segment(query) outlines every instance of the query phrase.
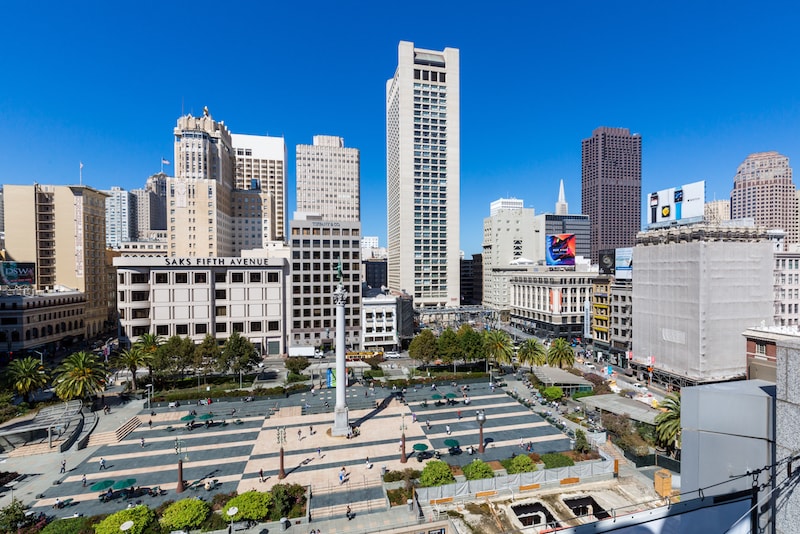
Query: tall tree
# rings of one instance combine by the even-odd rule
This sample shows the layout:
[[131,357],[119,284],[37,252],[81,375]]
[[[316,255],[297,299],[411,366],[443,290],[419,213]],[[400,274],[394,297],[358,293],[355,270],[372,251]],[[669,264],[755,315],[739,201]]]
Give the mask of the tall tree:
[[547,353],[543,345],[535,338],[528,338],[522,345],[518,353],[519,360],[521,364],[526,364],[532,367],[545,365],[547,361]]
[[485,333],[484,344],[486,358],[494,360],[497,364],[507,363],[511,363],[513,352],[513,346],[509,336],[504,330],[495,329]]
[[194,364],[194,358],[195,344],[190,338],[173,335],[165,343],[159,346],[155,354],[152,365],[156,375],[171,374],[184,374],[186,369]]
[[206,373],[209,368],[216,365],[220,358],[220,348],[215,337],[207,333],[202,342],[195,348],[194,355],[194,362],[195,372],[198,376],[198,385],[199,383],[199,376]]
[[656,416],[655,420],[656,426],[656,435],[659,443],[670,449],[676,450],[681,448],[681,401],[680,392],[675,392],[666,396],[664,400],[660,405],[665,410]]
[[137,346],[145,353],[153,354],[157,351],[160,346],[164,344],[164,338],[159,335],[148,333],[146,333],[139,337],[139,340],[134,344]]
[[226,341],[222,349],[218,369],[223,372],[229,369],[235,374],[247,370],[253,365],[257,364],[260,360],[253,344],[246,338],[242,336],[237,332],[233,332]]
[[451,363],[459,358],[462,353],[458,338],[455,332],[450,328],[448,328],[442,332],[437,341],[437,350],[440,357],[446,363]]
[[557,338],[552,341],[547,353],[547,363],[551,366],[555,366],[560,368],[573,366],[575,360],[574,351],[565,338]]
[[106,382],[106,370],[104,365],[94,353],[83,351],[72,354],[63,360],[61,365],[54,371],[54,389],[57,396],[65,401],[76,399],[83,399],[102,392]]
[[46,385],[48,380],[47,373],[41,365],[40,360],[30,357],[23,358],[11,361],[8,367],[8,371],[10,382],[15,391],[29,401],[33,401],[33,394],[37,389],[42,388]]
[[469,325],[464,323],[459,329],[457,333],[461,347],[461,351],[466,361],[472,361],[480,359],[484,354],[483,339],[482,335]]
[[425,329],[416,336],[414,338],[409,346],[409,356],[426,364],[433,360],[436,355],[437,349],[437,344],[436,339],[433,333],[430,329]]
[[131,378],[131,388],[134,392],[138,389],[137,372],[139,368],[149,367],[153,360],[153,355],[142,350],[138,345],[134,344],[130,349],[123,350],[117,357],[115,361],[118,366],[129,371]]

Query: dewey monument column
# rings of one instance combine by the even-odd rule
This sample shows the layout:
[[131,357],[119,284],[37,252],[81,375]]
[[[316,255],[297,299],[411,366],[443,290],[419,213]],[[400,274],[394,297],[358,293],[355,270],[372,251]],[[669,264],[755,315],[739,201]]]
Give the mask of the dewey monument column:
[[335,342],[336,358],[336,397],[334,425],[331,431],[331,436],[347,436],[350,431],[348,412],[346,401],[346,383],[345,338],[345,305],[347,298],[347,293],[343,285],[342,263],[340,258],[337,268],[337,286],[334,292],[334,301],[336,308]]

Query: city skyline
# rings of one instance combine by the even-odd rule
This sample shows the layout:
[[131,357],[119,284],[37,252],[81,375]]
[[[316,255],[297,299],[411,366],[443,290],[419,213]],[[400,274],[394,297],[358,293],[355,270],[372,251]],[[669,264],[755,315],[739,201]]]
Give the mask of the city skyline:
[[[3,59],[6,82],[0,101],[0,163],[2,184],[78,184],[79,162],[83,162],[83,183],[100,190],[142,188],[149,176],[159,171],[161,158],[173,161],[172,130],[183,113],[201,116],[204,105],[235,134],[284,136],[288,151],[287,213],[295,210],[295,147],[318,135],[335,135],[361,152],[363,234],[378,235],[386,246],[385,82],[394,74],[398,41],[407,40],[424,49],[458,48],[461,62],[461,248],[468,257],[481,251],[482,225],[491,201],[503,197],[523,198],[537,213],[552,212],[563,178],[567,200],[575,214],[580,203],[581,141],[599,126],[622,127],[642,135],[642,194],[697,180],[707,180],[707,200],[729,198],[738,165],[751,153],[775,150],[792,160],[798,155],[795,139],[800,138],[800,112],[791,69],[781,75],[781,83],[766,83],[752,70],[792,64],[798,46],[792,39],[792,5],[776,11],[732,3],[723,9],[680,2],[664,6],[578,4],[569,6],[512,4],[465,10],[445,2],[441,24],[420,24],[416,8],[388,16],[381,6],[366,4],[347,9],[315,2],[305,6],[244,4],[235,10],[212,9],[213,3],[199,2],[189,14],[182,4],[152,5],[151,9],[119,9],[96,2],[74,6],[49,3],[32,17],[27,5],[7,5],[6,16],[15,22],[0,38],[5,49],[16,51]],[[185,62],[192,52],[181,36],[189,27],[193,42],[203,43],[203,62]],[[730,30],[748,20],[748,40],[737,39]],[[237,75],[215,78],[218,72],[248,72],[244,78]],[[269,32],[262,31],[265,19],[273,22]]]

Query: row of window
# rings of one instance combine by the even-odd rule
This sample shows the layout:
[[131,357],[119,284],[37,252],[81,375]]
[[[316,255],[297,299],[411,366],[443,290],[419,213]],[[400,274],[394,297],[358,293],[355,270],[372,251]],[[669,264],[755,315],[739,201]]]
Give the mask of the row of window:
[[[277,283],[281,280],[278,272],[269,272],[265,273],[257,271],[247,272],[232,271],[232,272],[221,271],[214,273],[214,283],[244,283],[246,274],[249,283],[260,283],[265,280],[268,283]],[[204,284],[208,283],[208,272],[202,272],[189,273],[183,272],[156,272],[154,278],[156,284],[167,284],[171,283],[171,278],[173,284],[187,284],[191,278],[194,284]],[[131,284],[146,284],[150,283],[150,275],[147,273],[131,273]],[[119,273],[119,285],[125,285],[125,277],[124,273]]]

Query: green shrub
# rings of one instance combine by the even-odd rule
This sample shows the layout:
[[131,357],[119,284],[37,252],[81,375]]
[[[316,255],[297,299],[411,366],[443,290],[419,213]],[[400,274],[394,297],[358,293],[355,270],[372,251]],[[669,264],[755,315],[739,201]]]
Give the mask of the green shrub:
[[592,391],[578,391],[573,394],[572,397],[575,400],[585,397],[594,396],[596,392]]
[[389,470],[384,476],[384,482],[394,482],[404,480],[408,481],[409,480],[417,479],[421,476],[421,471],[411,468],[407,468],[401,471],[397,471]]
[[292,372],[289,372],[287,376],[287,381],[290,383],[301,382],[305,381],[309,379],[310,378],[306,376],[301,374],[297,374]]
[[549,402],[557,401],[563,398],[564,394],[562,388],[554,386],[543,389],[541,393],[544,398]]
[[198,528],[205,520],[210,512],[210,506],[204,501],[197,499],[184,499],[171,505],[164,511],[160,521],[161,525],[170,530],[191,529]]
[[519,455],[505,460],[501,462],[507,471],[508,474],[515,474],[536,471],[536,466],[529,456],[525,455]]
[[110,515],[95,526],[95,534],[117,534],[121,533],[120,526],[127,521],[133,521],[133,526],[125,532],[132,534],[142,534],[147,526],[156,519],[154,512],[144,505],[140,505],[132,508],[125,509]]
[[591,447],[587,439],[585,432],[581,429],[577,429],[575,433],[575,444],[574,449],[581,453],[586,453],[590,451]]
[[93,532],[91,518],[83,517],[77,517],[75,518],[59,519],[52,521],[41,530],[39,534],[89,534]]
[[563,467],[566,467],[574,465],[574,461],[570,458],[559,453],[549,453],[541,456],[541,459],[547,469]]
[[445,462],[438,460],[432,460],[427,463],[422,472],[419,479],[420,486],[425,487],[430,487],[448,484],[455,482],[455,479],[449,467]]
[[473,480],[489,478],[494,478],[494,470],[486,463],[480,459],[476,459],[461,468],[467,480]]
[[305,516],[306,494],[305,487],[298,484],[277,484],[272,487],[271,493],[272,499],[272,504],[269,516],[271,520],[277,520],[283,517],[291,518]]
[[226,514],[231,507],[238,507],[238,512],[231,518],[233,521],[252,520],[262,520],[267,518],[269,514],[269,509],[272,503],[272,495],[269,493],[264,493],[253,490],[237,496],[229,500],[222,511],[225,517],[230,517]]

